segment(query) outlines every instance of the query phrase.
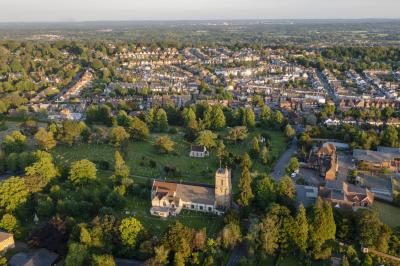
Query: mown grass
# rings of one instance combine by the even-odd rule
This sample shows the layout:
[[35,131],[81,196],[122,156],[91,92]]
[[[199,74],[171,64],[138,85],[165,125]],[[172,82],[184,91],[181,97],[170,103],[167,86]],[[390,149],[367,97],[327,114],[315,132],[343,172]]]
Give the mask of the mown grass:
[[372,206],[372,209],[376,211],[380,217],[381,221],[393,228],[400,226],[400,208],[384,202],[375,200]]
[[[148,140],[137,142],[131,142],[124,148],[126,162],[131,169],[133,175],[157,178],[165,178],[164,167],[168,166],[176,169],[175,179],[179,179],[204,183],[213,183],[214,172],[219,164],[218,160],[214,151],[211,151],[210,156],[206,158],[193,158],[189,157],[190,143],[184,140],[182,132],[174,135],[168,134],[152,134]],[[71,147],[65,146],[59,146],[52,151],[57,160],[62,160],[68,163],[82,159],[88,159],[92,161],[106,161],[113,165],[115,149],[111,144],[89,144],[81,143]],[[256,173],[269,172],[273,164],[280,155],[285,150],[287,145],[286,140],[282,133],[277,131],[257,131],[250,132],[246,140],[240,143],[233,143],[227,144],[228,151],[240,156],[249,151],[253,137],[262,133],[266,133],[271,136],[270,159],[270,163],[266,166],[257,161],[254,162],[253,171]],[[159,135],[168,135],[175,143],[174,152],[170,154],[160,154],[154,147],[154,142]],[[150,160],[156,163],[155,167],[150,167]],[[222,131],[221,135],[226,134]]]

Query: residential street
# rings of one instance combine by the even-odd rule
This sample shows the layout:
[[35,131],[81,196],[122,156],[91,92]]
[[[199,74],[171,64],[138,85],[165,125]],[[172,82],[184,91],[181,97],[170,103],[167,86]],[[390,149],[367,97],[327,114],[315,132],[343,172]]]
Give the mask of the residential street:
[[281,156],[275,165],[273,170],[271,174],[272,178],[277,181],[284,175],[285,175],[285,169],[289,163],[290,159],[297,149],[297,138],[294,138],[292,142],[288,148]]

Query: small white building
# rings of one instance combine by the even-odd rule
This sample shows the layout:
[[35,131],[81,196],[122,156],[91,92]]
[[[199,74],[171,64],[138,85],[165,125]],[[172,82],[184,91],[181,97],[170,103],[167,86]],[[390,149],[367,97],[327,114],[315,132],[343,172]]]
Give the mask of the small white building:
[[189,156],[192,157],[201,158],[205,158],[203,157],[209,156],[209,153],[205,146],[192,146],[191,149]]

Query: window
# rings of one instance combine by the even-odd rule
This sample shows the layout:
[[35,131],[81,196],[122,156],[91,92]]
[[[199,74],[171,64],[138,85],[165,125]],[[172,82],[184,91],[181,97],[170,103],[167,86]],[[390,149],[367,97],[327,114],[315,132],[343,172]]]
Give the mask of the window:
[[225,185],[224,184],[223,180],[221,180],[221,186]]
[[212,211],[212,207],[208,207],[208,211],[211,212]]
[[164,200],[163,204],[164,208],[166,206],[166,202]]
[[195,207],[192,203],[191,208],[192,209],[196,208]]
[[199,206],[199,209],[202,210],[203,210],[203,206]]

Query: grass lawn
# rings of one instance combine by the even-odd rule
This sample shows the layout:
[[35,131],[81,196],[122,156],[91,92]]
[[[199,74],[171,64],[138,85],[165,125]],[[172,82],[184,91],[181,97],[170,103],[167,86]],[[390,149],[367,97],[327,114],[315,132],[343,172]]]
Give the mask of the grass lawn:
[[[175,167],[178,173],[174,179],[179,179],[212,184],[214,181],[214,172],[218,166],[218,160],[213,150],[208,158],[191,158],[188,156],[190,148],[190,144],[183,139],[183,134],[179,133],[174,135],[168,135],[175,143],[175,154],[160,154],[154,149],[153,145],[155,140],[160,134],[152,134],[148,141],[136,142],[130,142],[126,148],[126,154],[125,158],[127,163],[130,167],[133,175],[157,178],[164,178],[163,170],[165,166]],[[113,164],[115,148],[111,145],[107,144],[77,144],[72,147],[64,146],[59,146],[52,151],[56,159],[71,162],[82,159],[88,159],[92,161],[107,161]],[[271,136],[272,142],[270,149],[270,157],[272,161],[267,167],[256,161],[253,168],[255,173],[262,172],[268,172],[274,162],[286,148],[286,140],[282,133],[277,131],[263,131],[257,130],[249,133],[248,138],[243,142],[236,145],[232,144],[227,144],[227,149],[236,155],[240,155],[249,150],[251,140],[254,136],[263,132],[267,133]],[[156,161],[157,166],[153,168],[149,166],[150,160]]]
[[377,211],[378,214],[381,220],[388,225],[393,228],[400,226],[400,208],[387,203],[375,200],[372,209],[376,211]]
[[142,199],[134,197],[128,197],[128,204],[126,210],[130,213],[123,213],[122,216],[133,216],[141,221],[141,222],[147,230],[155,234],[160,235],[166,230],[168,226],[176,221],[178,221],[187,226],[194,229],[199,229],[206,228],[207,235],[214,237],[221,229],[223,225],[223,218],[215,215],[191,211],[186,210],[182,210],[180,214],[176,217],[170,217],[166,219],[161,218],[153,216],[150,213],[151,204],[150,201],[145,201]]

